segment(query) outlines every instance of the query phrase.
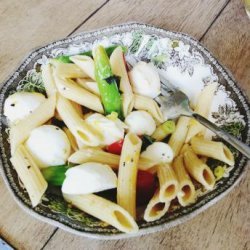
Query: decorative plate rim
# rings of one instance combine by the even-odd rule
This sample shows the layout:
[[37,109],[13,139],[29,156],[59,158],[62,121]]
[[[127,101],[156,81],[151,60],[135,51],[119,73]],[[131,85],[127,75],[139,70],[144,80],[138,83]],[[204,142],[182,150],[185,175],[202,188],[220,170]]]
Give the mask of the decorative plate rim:
[[[21,208],[29,214],[38,219],[51,225],[55,226],[64,230],[80,236],[85,236],[85,237],[103,240],[113,240],[129,238],[157,232],[171,228],[189,220],[202,212],[219,201],[221,199],[227,195],[240,181],[245,175],[247,168],[248,161],[246,157],[242,156],[240,161],[243,166],[243,171],[239,175],[232,185],[220,194],[219,194],[211,200],[206,202],[205,204],[198,208],[188,214],[183,215],[172,221],[165,223],[157,225],[153,225],[147,228],[142,228],[135,234],[126,234],[122,233],[110,235],[101,234],[95,233],[81,232],[62,223],[51,218],[46,217],[32,210],[33,209],[24,204],[22,200],[17,196],[15,194],[8,180],[4,171],[2,155],[0,158],[0,173],[8,189],[16,202]],[[32,49],[24,58],[12,72],[3,82],[0,87],[0,92],[4,87],[11,79],[21,68],[22,66],[31,55],[39,50],[51,45],[57,42],[65,42],[69,39],[81,36],[93,34],[100,32],[100,33],[104,33],[108,30],[125,26],[137,27],[144,28],[148,28],[152,30],[159,31],[166,34],[166,32],[181,36],[190,40],[197,45],[206,51],[210,58],[218,64],[220,71],[225,73],[229,78],[237,87],[241,94],[245,99],[248,107],[247,111],[248,124],[248,128],[250,124],[250,117],[249,110],[250,104],[247,96],[242,90],[235,80],[231,72],[221,64],[219,60],[213,56],[209,50],[195,38],[187,34],[180,32],[171,31],[161,28],[156,27],[145,23],[137,22],[129,22],[115,25],[107,26],[101,28],[88,31],[81,32],[58,40],[55,40],[45,45]],[[248,134],[247,141],[248,143],[250,139],[250,134]],[[3,105],[0,103],[0,107]],[[3,114],[0,114],[1,118]]]

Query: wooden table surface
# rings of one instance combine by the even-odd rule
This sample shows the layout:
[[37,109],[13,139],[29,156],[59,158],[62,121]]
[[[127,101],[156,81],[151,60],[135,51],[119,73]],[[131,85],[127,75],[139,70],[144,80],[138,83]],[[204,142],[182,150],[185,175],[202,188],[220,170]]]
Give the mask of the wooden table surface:
[[[35,0],[0,0],[0,83],[4,80],[13,70],[27,53],[33,48],[78,32],[89,30],[105,26],[131,21],[145,22],[163,28],[188,33],[197,39],[209,49],[220,62],[230,69],[239,84],[250,98],[250,20],[247,16],[241,0],[154,0],[94,0],[59,0],[55,1],[45,0],[41,1]],[[250,215],[249,211],[250,191],[249,187],[250,173],[249,170],[237,187],[228,195],[215,205],[188,222],[166,231],[130,239],[111,241],[100,241],[77,236],[32,218],[19,208],[6,188],[0,176],[0,235],[16,248],[21,249],[147,249],[205,249],[218,250],[231,249],[235,250],[250,249]]]

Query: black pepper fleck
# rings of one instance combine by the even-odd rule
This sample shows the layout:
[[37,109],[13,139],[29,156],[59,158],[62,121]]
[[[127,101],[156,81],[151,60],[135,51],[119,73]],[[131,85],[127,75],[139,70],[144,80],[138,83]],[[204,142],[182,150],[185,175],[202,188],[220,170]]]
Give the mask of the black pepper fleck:
[[29,165],[26,167],[29,169],[32,167]]
[[125,162],[124,161],[122,165],[123,165],[124,168],[125,166]]
[[13,102],[10,106],[14,107],[15,105]]

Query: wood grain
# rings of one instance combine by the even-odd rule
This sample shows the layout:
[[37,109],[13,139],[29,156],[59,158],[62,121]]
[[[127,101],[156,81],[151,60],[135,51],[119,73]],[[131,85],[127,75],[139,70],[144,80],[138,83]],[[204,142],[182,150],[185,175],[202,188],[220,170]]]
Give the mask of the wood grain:
[[220,62],[228,68],[239,83],[242,88],[244,89],[250,99],[250,88],[249,84],[250,76],[250,20],[246,14],[245,9],[241,1],[232,0],[223,12],[223,13],[214,24],[206,35],[201,40],[204,45],[218,58]]
[[93,1],[89,0],[84,1],[78,0],[70,0],[72,1],[62,0],[53,1],[47,0],[40,1],[36,0],[24,0],[20,1],[10,0],[1,0],[0,7],[0,66],[1,70],[0,75],[0,83],[18,66],[18,64],[29,51],[35,47],[40,46],[57,39],[63,38],[69,34],[90,15],[106,1],[104,0],[97,0]]
[[40,249],[48,239],[53,232],[55,228],[45,223],[40,222],[29,215],[22,210],[18,206],[9,192],[5,186],[2,179],[0,179],[0,195],[1,199],[0,220],[0,235],[2,236],[15,247],[19,249]]
[[145,22],[163,28],[187,33],[199,39],[203,34],[227,2],[227,0],[211,0],[207,1],[193,0],[186,1],[180,0],[170,1],[172,0],[159,0],[155,1],[147,0],[142,1],[140,0],[111,0],[95,15],[80,27],[76,32],[93,29],[104,26],[112,25],[132,21]]

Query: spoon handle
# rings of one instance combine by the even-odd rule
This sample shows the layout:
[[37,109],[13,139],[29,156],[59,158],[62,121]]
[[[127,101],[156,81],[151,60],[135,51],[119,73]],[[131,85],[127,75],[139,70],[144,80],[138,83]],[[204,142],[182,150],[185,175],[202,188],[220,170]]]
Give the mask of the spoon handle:
[[227,142],[237,149],[239,151],[249,159],[250,159],[250,147],[245,144],[239,140],[235,137],[224,131],[217,126],[213,123],[208,120],[202,116],[196,113],[192,113],[192,117],[194,118],[209,129],[213,132],[218,136],[222,138]]

